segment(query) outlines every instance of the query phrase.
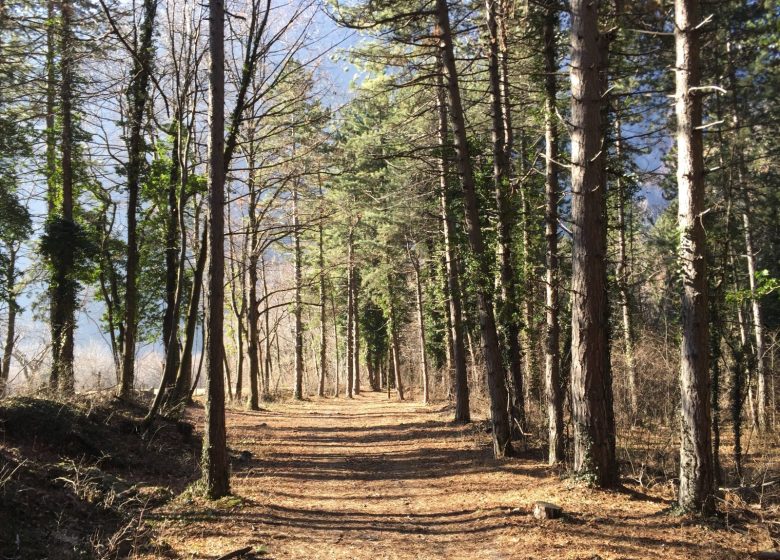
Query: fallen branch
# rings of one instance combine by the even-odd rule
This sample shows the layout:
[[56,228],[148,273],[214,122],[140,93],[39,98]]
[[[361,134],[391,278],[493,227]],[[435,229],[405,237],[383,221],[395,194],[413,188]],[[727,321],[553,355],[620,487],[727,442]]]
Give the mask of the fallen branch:
[[777,479],[766,482],[760,483],[754,485],[748,486],[724,487],[720,487],[718,491],[727,492],[735,492],[744,491],[748,490],[757,491],[775,484],[780,483],[780,479]]
[[229,560],[234,558],[238,558],[253,551],[251,545],[243,548],[235,550],[217,558],[216,560]]

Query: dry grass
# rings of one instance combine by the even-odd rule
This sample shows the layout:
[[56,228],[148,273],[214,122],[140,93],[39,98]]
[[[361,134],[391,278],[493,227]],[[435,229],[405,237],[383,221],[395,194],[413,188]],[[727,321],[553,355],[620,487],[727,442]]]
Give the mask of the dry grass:
[[89,558],[111,560],[130,557],[139,550],[154,550],[154,557],[160,557],[160,547],[148,548],[151,532],[145,521],[145,513],[149,507],[165,502],[197,475],[197,458],[200,441],[191,437],[192,426],[159,419],[147,433],[136,428],[146,408],[119,402],[111,398],[83,398],[74,402],[26,397],[0,401],[0,558],[12,560],[54,559],[61,560]]
[[[488,436],[475,426],[453,426],[441,407],[387,401],[385,395],[368,393],[353,400],[316,399],[300,403],[274,403],[264,412],[228,411],[230,448],[252,452],[251,458],[233,461],[233,497],[212,505],[187,497],[149,514],[160,537],[181,558],[214,558],[241,547],[254,546],[258,558],[293,559],[483,559],[558,558],[565,559],[718,558],[745,558],[751,552],[772,547],[765,524],[739,516],[703,523],[669,513],[674,493],[670,485],[658,484],[647,490],[632,482],[616,492],[593,491],[570,482],[535,459],[492,460]],[[565,519],[544,522],[533,519],[530,508],[535,500],[552,501],[564,507]]]

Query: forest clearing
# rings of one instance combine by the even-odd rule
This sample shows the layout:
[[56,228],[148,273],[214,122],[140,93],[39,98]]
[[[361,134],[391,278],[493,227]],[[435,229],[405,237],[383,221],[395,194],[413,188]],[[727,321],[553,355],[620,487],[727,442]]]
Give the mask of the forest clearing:
[[772,0],[0,0],[0,556],[1,560],[313,558],[780,558],[780,1]]

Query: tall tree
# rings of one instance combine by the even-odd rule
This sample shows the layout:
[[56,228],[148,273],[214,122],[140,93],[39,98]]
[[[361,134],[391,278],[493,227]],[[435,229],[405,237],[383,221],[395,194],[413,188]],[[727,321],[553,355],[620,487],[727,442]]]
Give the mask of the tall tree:
[[128,398],[132,392],[135,373],[136,340],[138,325],[138,264],[139,252],[137,234],[137,216],[140,185],[145,161],[143,131],[144,118],[146,114],[154,51],[153,47],[154,25],[157,9],[157,0],[144,0],[143,9],[143,17],[135,52],[130,53],[134,60],[131,83],[128,90],[129,120],[129,137],[127,141],[128,162],[126,166],[128,199],[127,214],[127,253],[125,295],[125,339],[119,395]]
[[454,421],[464,423],[470,421],[469,391],[467,375],[459,268],[455,248],[455,230],[449,181],[448,118],[442,71],[437,73],[436,102],[438,119],[437,126],[437,137],[439,153],[437,158],[439,178],[440,200],[440,208],[442,225],[448,293],[448,308],[452,345],[452,358],[454,370],[455,408]]
[[[303,375],[304,363],[303,350],[302,293],[302,264],[303,255],[301,245],[301,229],[299,213],[299,177],[294,177],[293,182],[292,204],[293,208],[293,236],[294,250],[295,284],[294,291],[295,295],[294,310],[295,362],[295,375],[294,398],[299,400],[303,399]],[[293,146],[293,158],[295,152]]]
[[511,141],[513,133],[511,129],[511,108],[508,103],[507,85],[502,75],[501,43],[507,39],[500,36],[499,29],[505,25],[505,2],[498,0],[486,0],[485,8],[488,33],[488,68],[491,104],[494,192],[497,210],[498,250],[500,257],[500,292],[496,304],[498,324],[506,347],[509,381],[512,391],[511,399],[513,420],[521,427],[525,424],[521,354],[519,339],[520,330],[512,247],[512,210],[510,197],[511,191]]
[[352,273],[353,293],[352,301],[353,307],[352,319],[353,321],[353,341],[354,345],[353,358],[354,362],[353,369],[353,393],[356,395],[360,393],[360,374],[361,354],[360,333],[360,294],[361,280],[359,267],[355,266]]
[[326,276],[324,252],[324,236],[323,232],[324,228],[323,189],[321,175],[318,171],[319,203],[318,238],[318,252],[317,259],[319,271],[318,285],[319,289],[320,335],[319,355],[320,365],[318,388],[318,397],[325,397],[325,384],[328,370],[327,357],[326,309]]
[[605,488],[617,482],[618,475],[615,454],[615,431],[609,345],[609,326],[607,294],[606,241],[606,194],[603,187],[604,155],[602,116],[603,110],[602,47],[605,38],[599,31],[599,1],[575,0],[571,2],[571,91],[572,229],[572,364],[571,368],[572,410],[574,429],[574,470],[591,483]]
[[675,110],[677,121],[677,180],[679,203],[678,218],[680,235],[679,262],[683,282],[682,303],[682,341],[680,374],[681,410],[680,483],[678,501],[682,508],[707,514],[714,509],[713,489],[714,479],[712,454],[709,367],[709,339],[707,277],[705,234],[702,219],[705,203],[702,119],[702,96],[700,50],[701,9],[699,0],[675,0],[674,27],[676,57],[675,68],[676,81]]
[[552,464],[564,461],[563,404],[560,364],[560,325],[559,321],[560,305],[559,292],[560,288],[558,244],[558,208],[560,196],[558,165],[558,155],[559,139],[556,110],[557,86],[556,74],[558,70],[556,37],[558,16],[556,0],[547,0],[544,7],[542,35],[545,77],[545,105],[544,114],[545,136],[545,226],[546,248],[546,284],[545,291],[546,313],[545,364],[545,384],[547,405],[548,433],[548,461]]
[[[60,215],[49,221],[48,238],[53,241],[58,238],[64,244],[72,243],[78,235],[78,227],[74,219],[74,196],[73,147],[74,143],[73,102],[74,59],[75,53],[72,28],[73,6],[69,0],[63,0],[60,5],[60,72],[61,150],[61,172]],[[74,253],[66,247],[48,252],[57,259],[52,265],[55,274],[52,283],[52,349],[53,359],[50,385],[52,389],[71,395],[75,390],[74,365],[74,344],[76,296],[78,285],[74,277]]]
[[[624,352],[630,412],[632,417],[636,416],[638,408],[638,395],[637,391],[633,312],[631,306],[631,290],[629,264],[629,247],[627,238],[628,230],[632,225],[629,218],[630,212],[627,207],[631,202],[630,190],[622,176],[622,168],[619,168],[615,182],[617,201],[618,258],[616,274],[620,301]],[[624,157],[623,151],[622,124],[620,110],[617,108],[615,116],[615,158],[620,166]]]
[[354,351],[355,347],[354,342],[355,330],[354,332],[355,319],[354,290],[354,225],[350,222],[347,239],[347,336],[346,340],[347,380],[346,396],[351,399],[354,394]]
[[259,256],[259,224],[257,175],[256,162],[257,157],[253,133],[250,133],[247,159],[249,170],[248,184],[250,193],[249,210],[249,225],[250,231],[248,256],[249,294],[248,308],[249,352],[250,369],[249,373],[250,383],[250,397],[249,406],[251,410],[259,410],[259,394],[258,385],[260,378],[260,362],[262,356],[259,337],[259,304],[257,292]]
[[447,0],[436,0],[436,15],[442,50],[443,65],[449,100],[449,114],[452,124],[454,146],[464,199],[466,228],[470,247],[477,262],[478,285],[476,290],[480,330],[490,401],[494,457],[512,456],[513,452],[511,444],[510,425],[507,408],[507,394],[504,369],[500,351],[493,307],[490,266],[479,219],[479,210],[472,162],[469,148],[455,57]]
[[425,325],[425,315],[423,303],[423,295],[420,258],[415,249],[409,246],[408,254],[412,266],[414,279],[416,299],[418,333],[420,349],[420,384],[422,392],[422,400],[423,404],[429,404],[429,368],[427,355]]
[[208,343],[205,349],[207,362],[208,387],[206,409],[206,429],[203,450],[202,475],[206,495],[213,500],[229,494],[229,482],[225,419],[225,403],[223,370],[224,348],[223,338],[224,272],[224,222],[226,159],[225,151],[224,118],[225,114],[224,79],[224,29],[225,11],[224,0],[209,0],[209,50],[211,58],[209,74],[209,120],[210,126],[209,149],[209,243],[208,286],[209,290],[208,331]]

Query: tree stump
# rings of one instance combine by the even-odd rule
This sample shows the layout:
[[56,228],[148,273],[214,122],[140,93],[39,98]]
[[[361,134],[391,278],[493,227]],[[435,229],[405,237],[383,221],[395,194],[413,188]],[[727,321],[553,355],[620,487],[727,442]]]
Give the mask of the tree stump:
[[562,513],[563,511],[561,507],[548,502],[539,501],[534,503],[533,514],[536,519],[557,519],[562,517]]

